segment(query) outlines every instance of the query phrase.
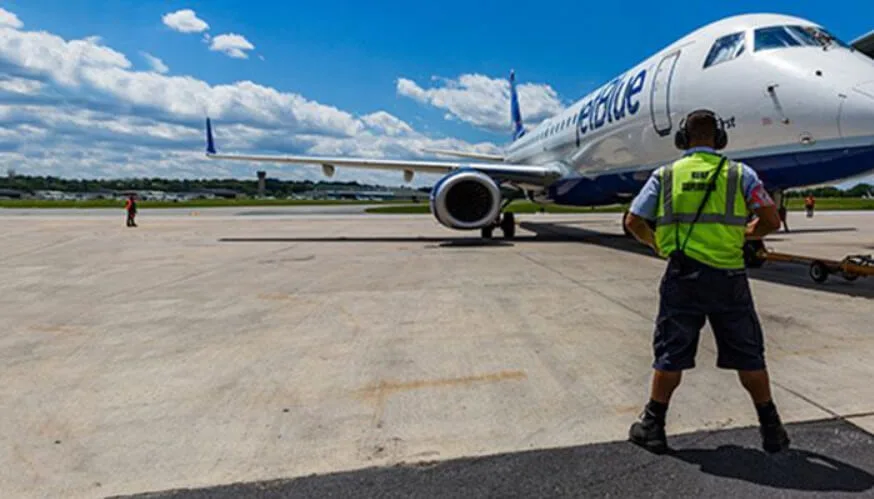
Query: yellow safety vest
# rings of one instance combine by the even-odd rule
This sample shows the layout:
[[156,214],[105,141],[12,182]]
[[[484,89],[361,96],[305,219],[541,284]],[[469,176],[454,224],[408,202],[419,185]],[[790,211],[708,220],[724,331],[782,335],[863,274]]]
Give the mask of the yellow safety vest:
[[687,256],[713,267],[727,269],[740,269],[745,267],[743,249],[748,212],[742,189],[743,174],[742,165],[731,161],[726,161],[716,181],[715,186],[690,234],[689,230],[722,157],[712,153],[696,152],[662,168],[660,175],[661,184],[656,231],[656,242],[661,256],[666,257],[685,243],[684,252]]

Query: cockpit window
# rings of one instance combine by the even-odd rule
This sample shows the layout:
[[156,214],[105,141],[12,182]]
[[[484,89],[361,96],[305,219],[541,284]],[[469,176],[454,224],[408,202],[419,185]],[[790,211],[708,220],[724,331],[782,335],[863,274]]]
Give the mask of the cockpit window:
[[704,64],[704,68],[736,58],[743,53],[745,46],[744,33],[740,32],[724,36],[716,40],[707,57]]
[[835,45],[847,48],[847,45],[823,29],[812,26],[773,26],[755,30],[755,51],[787,47],[809,46],[828,47]]

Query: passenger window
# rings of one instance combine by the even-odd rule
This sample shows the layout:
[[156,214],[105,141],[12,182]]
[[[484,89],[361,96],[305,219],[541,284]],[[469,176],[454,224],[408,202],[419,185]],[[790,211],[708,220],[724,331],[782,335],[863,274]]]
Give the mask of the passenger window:
[[744,38],[745,32],[740,32],[724,36],[716,40],[713,46],[708,54],[704,64],[704,68],[734,59],[742,54],[745,48]]

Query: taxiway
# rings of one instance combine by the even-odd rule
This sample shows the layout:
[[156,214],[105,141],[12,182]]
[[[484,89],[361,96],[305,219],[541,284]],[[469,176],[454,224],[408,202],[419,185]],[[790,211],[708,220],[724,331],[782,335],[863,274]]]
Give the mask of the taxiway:
[[[64,212],[0,213],[0,307],[2,314],[0,389],[0,495],[7,497],[98,497],[191,488],[193,498],[219,485],[315,475],[286,486],[314,494],[366,495],[361,483],[409,494],[457,490],[438,486],[440,479],[498,492],[519,479],[517,491],[544,492],[524,485],[537,476],[549,481],[556,495],[580,493],[580,462],[601,463],[585,467],[599,494],[630,495],[628,475],[669,465],[677,484],[715,492],[762,468],[734,460],[741,469],[696,482],[706,466],[682,460],[663,464],[623,441],[648,396],[652,329],[663,262],[622,235],[617,215],[521,215],[517,239],[482,244],[476,236],[443,229],[431,217],[259,212],[253,209],[141,211],[137,228],[124,228],[123,212],[77,217]],[[828,420],[826,429],[794,426],[798,451],[816,452],[853,468],[834,483],[851,483],[864,495],[874,488],[874,384],[874,280],[811,282],[803,268],[771,263],[751,273],[751,282],[765,331],[776,400],[787,423]],[[672,404],[668,429],[678,442],[688,450],[712,441],[755,447],[755,413],[733,374],[715,369],[715,345],[707,327],[699,349],[698,368],[687,375]],[[789,233],[776,233],[767,244],[776,249],[840,258],[851,253],[874,253],[874,213],[819,213],[811,220],[791,213]],[[789,477],[778,483],[754,484],[743,493],[785,493],[800,482]],[[437,461],[434,478],[391,465]],[[814,481],[808,490],[829,491],[808,468],[790,468]],[[617,466],[645,463],[620,475],[604,459],[615,459]],[[246,495],[245,484],[227,496]],[[665,482],[669,495],[684,494]]]

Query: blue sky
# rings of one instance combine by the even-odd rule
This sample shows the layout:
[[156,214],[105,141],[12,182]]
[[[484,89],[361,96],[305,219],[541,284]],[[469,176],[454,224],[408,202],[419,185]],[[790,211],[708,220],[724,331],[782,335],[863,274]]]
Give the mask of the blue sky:
[[[514,8],[506,2],[376,2],[188,1],[0,0],[6,20],[0,49],[0,118],[6,131],[0,132],[0,168],[15,167],[19,172],[71,176],[250,176],[250,165],[209,163],[201,158],[203,110],[217,114],[223,131],[235,137],[219,139],[222,146],[290,153],[416,156],[422,147],[452,147],[494,152],[510,137],[505,78],[512,67],[519,78],[523,115],[529,124],[536,123],[687,32],[721,17],[762,10],[761,2],[578,2],[526,3]],[[798,15],[820,23],[846,42],[874,28],[869,2],[769,1],[766,11]],[[400,184],[399,175],[345,170],[337,178]],[[317,168],[277,168],[270,176],[320,179]]]

